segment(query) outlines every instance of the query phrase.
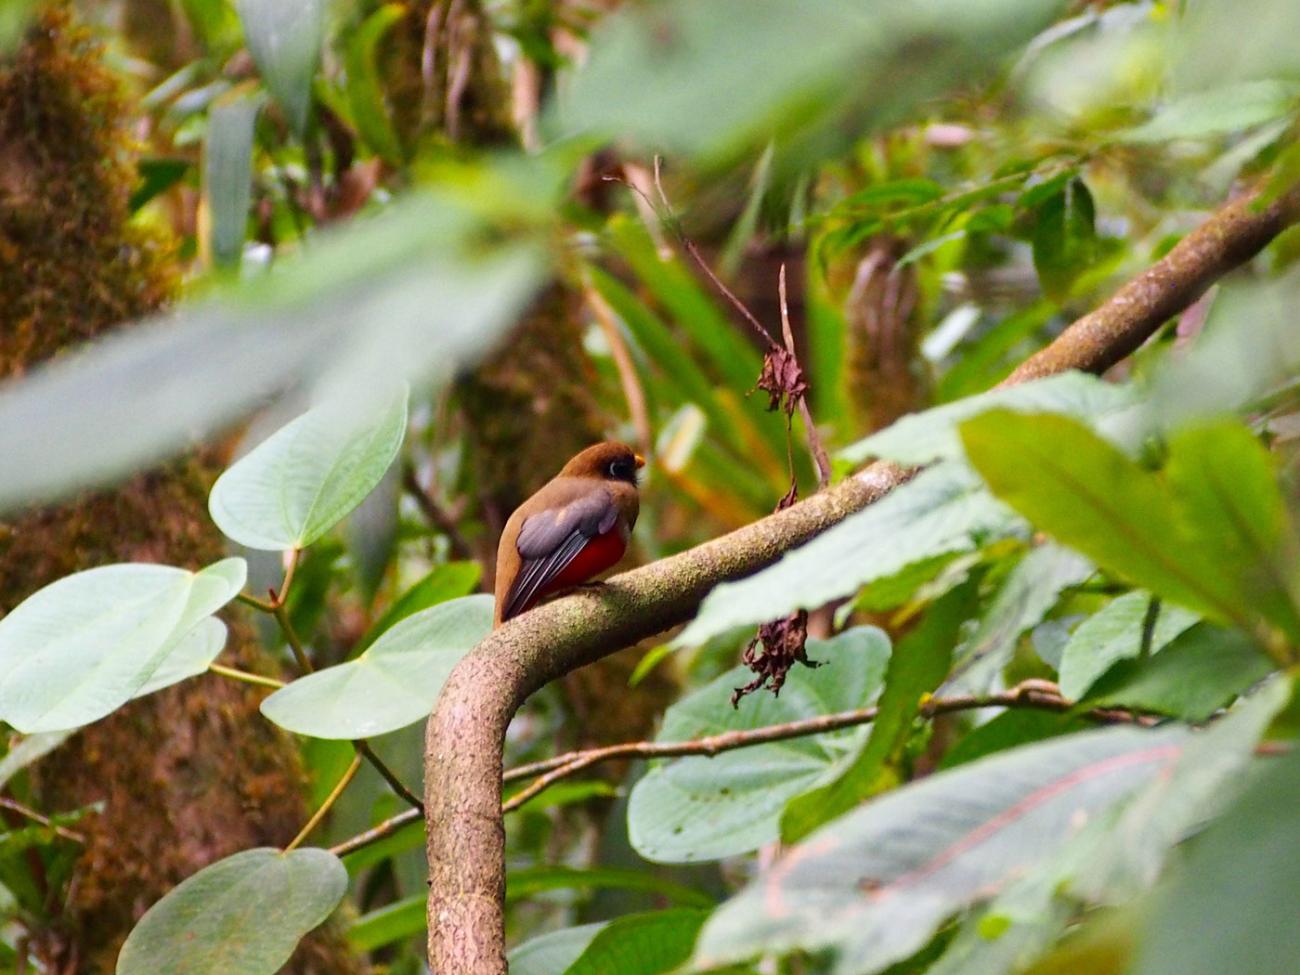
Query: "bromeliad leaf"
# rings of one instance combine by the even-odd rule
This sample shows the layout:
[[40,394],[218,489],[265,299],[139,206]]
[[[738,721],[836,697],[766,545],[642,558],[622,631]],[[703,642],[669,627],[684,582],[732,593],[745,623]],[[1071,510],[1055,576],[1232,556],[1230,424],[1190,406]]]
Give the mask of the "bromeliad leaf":
[[925,471],[878,502],[789,553],[772,566],[741,581],[719,585],[709,594],[696,618],[676,640],[679,645],[696,645],[733,627],[755,624],[805,608],[812,608],[849,594],[865,583],[896,574],[910,564],[942,554],[974,550],[979,544],[1020,531],[1023,524],[985,491],[962,464],[944,464]]
[[289,4],[276,0],[235,0],[249,50],[268,88],[283,108],[291,126],[300,135],[304,134],[311,100],[311,86],[324,37],[326,0],[297,0]]
[[252,161],[254,125],[264,97],[238,91],[218,100],[211,106],[204,146],[203,186],[211,224],[209,243],[214,263],[219,266],[237,266],[242,254],[252,192]]
[[1087,820],[1133,792],[1176,761],[1189,735],[1183,728],[1148,731],[1124,728],[1079,734],[1010,751],[944,772],[883,796],[823,828],[786,853],[779,868],[758,879],[715,912],[700,935],[694,960],[701,967],[743,960],[767,952],[832,950],[836,956],[835,972],[862,975],[879,971],[919,950],[948,917],[987,896],[988,891],[1031,869],[1065,844]]
[[355,739],[394,731],[428,716],[452,667],[491,630],[493,599],[490,595],[476,595],[445,602],[405,618],[383,634],[356,659],[303,677],[270,695],[260,706],[263,714],[278,725],[296,733],[330,739]]
[[289,423],[231,466],[215,483],[209,499],[210,514],[225,534],[249,548],[276,550],[302,549],[319,538],[361,502],[380,481],[399,450],[406,428],[407,389],[374,402],[369,410],[354,414],[336,402],[321,405]]
[[275,849],[263,848],[243,851],[212,864],[179,884],[145,914],[125,941],[117,965],[117,975],[274,975],[288,959],[300,938],[327,918],[347,890],[347,873],[337,857],[321,849],[300,849],[286,853]]
[[[631,844],[644,858],[659,862],[681,862],[718,858],[753,850],[778,838],[781,810],[790,797],[837,777],[866,733],[865,726],[726,752],[712,758],[691,756],[655,766],[635,785],[629,802],[628,823]],[[792,671],[778,698],[759,694],[734,710],[728,703],[735,688],[747,682],[751,672],[738,666],[669,708],[657,741],[683,741],[734,730],[744,730],[868,706],[880,689],[889,652],[888,638],[875,627],[856,627],[829,641],[808,640],[808,656],[827,665],[818,669],[798,668]]]
[[162,666],[169,682],[191,672],[197,659],[220,651],[215,629],[194,633],[208,616],[234,598],[244,584],[247,566],[240,558],[222,560],[196,573],[168,566],[148,564],[119,564],[92,569],[66,577],[35,593],[0,622],[0,717],[25,733],[69,730],[100,719],[149,687],[164,686],[153,678]]

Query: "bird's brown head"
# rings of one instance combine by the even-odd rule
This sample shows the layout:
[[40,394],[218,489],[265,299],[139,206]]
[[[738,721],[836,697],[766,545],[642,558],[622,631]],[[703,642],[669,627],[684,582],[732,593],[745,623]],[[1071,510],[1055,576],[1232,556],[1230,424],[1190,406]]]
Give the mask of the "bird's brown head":
[[623,481],[635,485],[637,481],[637,470],[645,465],[644,459],[624,443],[607,441],[592,446],[575,455],[560,472],[562,476],[579,476],[594,477],[606,480]]

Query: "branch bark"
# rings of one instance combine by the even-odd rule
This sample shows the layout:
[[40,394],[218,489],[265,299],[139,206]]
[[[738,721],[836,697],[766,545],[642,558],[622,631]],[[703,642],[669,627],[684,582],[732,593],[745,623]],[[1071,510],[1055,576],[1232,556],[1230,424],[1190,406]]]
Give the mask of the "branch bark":
[[[911,475],[905,468],[877,463],[836,486],[790,508],[680,554],[616,577],[598,592],[582,591],[539,607],[495,631],[458,664],[444,688],[427,728],[425,763],[427,854],[430,870],[428,947],[431,970],[438,975],[505,975],[504,913],[504,831],[501,808],[502,752],[506,729],[515,711],[533,691],[568,672],[687,620],[714,585],[750,574],[883,496]],[[1260,210],[1250,197],[1225,205],[1153,266],[1015,371],[1005,384],[1013,384],[1070,369],[1100,372],[1124,358],[1172,316],[1185,308],[1222,274],[1254,256],[1277,233],[1300,218],[1300,188]]]

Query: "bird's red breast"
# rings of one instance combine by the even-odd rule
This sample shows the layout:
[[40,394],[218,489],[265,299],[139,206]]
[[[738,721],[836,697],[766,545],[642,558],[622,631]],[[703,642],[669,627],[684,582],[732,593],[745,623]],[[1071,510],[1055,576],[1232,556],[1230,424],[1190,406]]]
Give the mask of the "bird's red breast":
[[626,445],[609,442],[591,447],[572,458],[559,473],[513,513],[504,528],[498,550],[496,589],[496,626],[531,608],[543,597],[583,583],[616,564],[623,556],[639,510],[636,471],[644,462]]

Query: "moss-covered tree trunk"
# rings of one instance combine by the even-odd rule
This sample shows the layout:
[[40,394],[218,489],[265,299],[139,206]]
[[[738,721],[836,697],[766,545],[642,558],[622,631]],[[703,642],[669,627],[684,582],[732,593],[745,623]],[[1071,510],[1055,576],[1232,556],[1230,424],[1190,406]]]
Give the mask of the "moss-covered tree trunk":
[[[78,824],[88,840],[67,890],[51,892],[49,921],[31,940],[53,972],[111,973],[121,941],[146,909],[176,883],[214,860],[244,848],[284,844],[305,820],[304,774],[295,744],[258,715],[259,691],[206,675],[140,700],[77,734],[33,769],[33,786],[44,809],[63,810],[102,802],[102,812]],[[120,323],[158,308],[175,289],[165,242],[129,224],[127,200],[135,176],[118,83],[103,67],[99,46],[57,6],[41,15],[25,42],[0,68],[0,334],[0,377],[11,379]],[[134,478],[117,489],[90,494],[61,506],[25,513],[0,525],[0,615],[37,589],[68,573],[116,561],[145,561],[197,567],[223,555],[223,541],[206,515],[206,496],[219,459],[208,451]],[[332,927],[306,941],[286,971],[340,975],[361,971],[361,965]],[[246,623],[233,619],[227,657],[245,668],[266,669],[269,665]]]

